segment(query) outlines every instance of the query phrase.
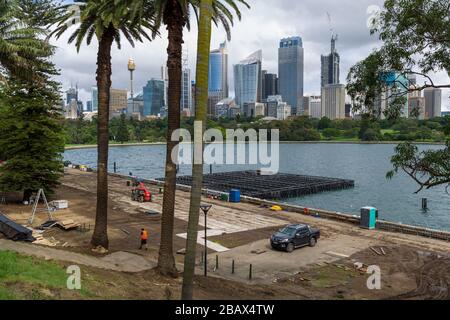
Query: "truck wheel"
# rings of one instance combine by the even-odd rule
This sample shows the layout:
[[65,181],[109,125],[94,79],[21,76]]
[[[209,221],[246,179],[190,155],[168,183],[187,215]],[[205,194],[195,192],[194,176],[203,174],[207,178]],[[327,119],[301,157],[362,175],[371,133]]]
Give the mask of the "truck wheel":
[[310,247],[314,247],[316,244],[317,243],[316,238],[314,238],[314,237],[310,239],[309,245]]
[[139,196],[139,199],[138,199],[140,203],[143,203],[144,201],[144,197],[143,196]]
[[286,251],[289,253],[293,252],[294,248],[294,247],[293,243],[289,243],[286,248]]

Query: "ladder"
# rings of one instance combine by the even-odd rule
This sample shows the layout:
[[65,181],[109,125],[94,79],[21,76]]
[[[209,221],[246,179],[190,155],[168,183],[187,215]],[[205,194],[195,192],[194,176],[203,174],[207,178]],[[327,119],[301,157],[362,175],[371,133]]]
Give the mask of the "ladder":
[[[49,220],[53,220],[53,218],[52,213],[53,209],[51,209],[48,203],[43,189],[39,189],[39,190],[33,204],[32,214],[29,220],[29,224],[32,225],[34,221],[36,213],[39,212],[43,212],[47,211]],[[44,202],[45,207],[42,209],[38,209],[38,205],[41,198]]]

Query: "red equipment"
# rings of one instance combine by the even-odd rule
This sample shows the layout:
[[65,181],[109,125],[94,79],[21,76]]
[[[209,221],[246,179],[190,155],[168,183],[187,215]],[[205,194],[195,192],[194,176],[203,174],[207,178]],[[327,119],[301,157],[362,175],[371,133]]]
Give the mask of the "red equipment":
[[137,179],[133,179],[133,187],[131,195],[131,200],[136,201],[143,203],[144,202],[151,202],[152,200],[152,195],[150,191],[148,190],[143,182]]

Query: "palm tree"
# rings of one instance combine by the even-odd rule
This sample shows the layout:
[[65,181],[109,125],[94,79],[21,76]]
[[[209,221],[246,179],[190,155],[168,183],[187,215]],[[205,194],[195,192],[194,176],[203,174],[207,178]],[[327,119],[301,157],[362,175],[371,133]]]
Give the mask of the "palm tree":
[[[178,142],[171,141],[174,131],[180,128],[180,112],[182,61],[183,27],[189,27],[189,8],[191,5],[197,17],[201,1],[199,0],[154,0],[155,12],[155,25],[157,30],[163,24],[167,26],[169,43],[167,48],[168,56],[167,64],[169,81],[168,121],[167,140],[165,173],[164,192],[161,228],[161,240],[159,253],[158,266],[160,273],[167,275],[177,276],[178,274],[175,264],[173,249],[174,214],[175,204],[176,182],[176,165],[171,157],[172,153]],[[231,26],[233,22],[233,16],[231,12],[224,3],[232,7],[240,19],[240,13],[235,2],[240,2],[248,6],[244,0],[213,0],[213,20],[215,24],[221,23],[229,35]]]
[[213,12],[212,7],[212,0],[201,0],[198,34],[196,77],[196,93],[195,97],[196,105],[195,121],[201,123],[202,128],[199,136],[199,132],[194,131],[194,150],[193,181],[191,193],[186,251],[184,263],[184,270],[182,292],[182,300],[190,300],[193,298],[193,278],[195,271],[195,265],[197,238],[197,234],[199,219],[199,209],[201,200],[201,196],[203,177],[203,135],[205,128],[205,122],[207,117],[208,89],[208,80],[212,16]]
[[[108,248],[109,244],[107,233],[108,196],[108,163],[109,133],[108,129],[109,119],[109,106],[112,68],[111,63],[111,51],[114,40],[120,50],[121,46],[121,35],[123,34],[133,47],[136,40],[142,42],[144,38],[150,41],[151,37],[147,33],[147,29],[157,34],[152,22],[153,12],[152,1],[126,0],[88,0],[81,2],[80,7],[79,25],[69,38],[68,43],[75,42],[78,52],[85,38],[88,46],[95,35],[99,44],[97,56],[97,65],[96,78],[98,90],[98,147],[97,178],[97,201],[95,227],[91,242],[94,247]],[[60,21],[56,29],[52,34],[58,38],[69,29],[78,13],[76,9],[67,13]]]
[[[230,25],[233,26],[233,16],[224,4],[216,0],[200,0],[200,18],[198,32],[198,46],[196,76],[196,92],[195,96],[196,106],[196,111],[195,120],[201,123],[201,136],[194,136],[194,149],[193,180],[191,192],[187,240],[186,245],[186,254],[184,262],[184,269],[182,293],[182,299],[190,301],[193,297],[193,279],[195,272],[195,264],[199,216],[203,179],[203,151],[200,155],[195,150],[203,150],[203,135],[207,118],[208,88],[209,64],[211,33],[211,20],[217,25],[219,20],[223,26],[224,26],[229,40],[231,36]],[[235,11],[240,20],[241,14],[236,4],[236,1],[242,3],[249,9],[249,5],[243,0],[225,0],[224,2],[231,6]]]

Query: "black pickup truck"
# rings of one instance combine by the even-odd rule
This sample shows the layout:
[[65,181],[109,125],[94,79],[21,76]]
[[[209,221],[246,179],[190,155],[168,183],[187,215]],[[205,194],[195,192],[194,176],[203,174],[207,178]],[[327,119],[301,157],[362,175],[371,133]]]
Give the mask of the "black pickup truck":
[[289,225],[272,235],[270,239],[270,243],[273,249],[281,249],[291,253],[295,248],[297,248],[309,245],[309,246],[314,247],[320,237],[320,230],[312,228],[308,225],[296,224],[293,225]]

